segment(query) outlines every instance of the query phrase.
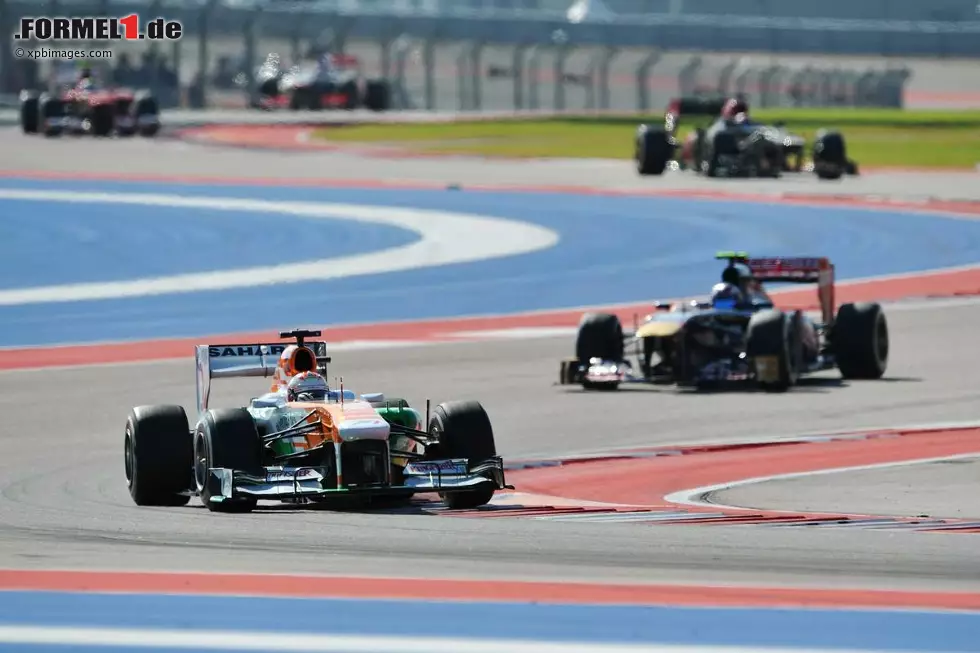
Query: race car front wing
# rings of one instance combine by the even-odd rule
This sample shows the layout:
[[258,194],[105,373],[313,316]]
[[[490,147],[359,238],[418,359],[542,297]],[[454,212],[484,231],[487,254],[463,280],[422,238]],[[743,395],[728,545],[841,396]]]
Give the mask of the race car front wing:
[[[587,363],[569,359],[561,362],[559,385],[602,384],[645,384],[653,382],[661,382],[665,380],[656,375],[646,376],[635,373],[629,361],[611,361],[594,358]],[[692,380],[696,382],[739,382],[748,380],[750,376],[747,365],[741,356],[735,363],[724,359],[707,362],[697,369]],[[674,380],[671,375],[666,380]]]
[[337,487],[332,475],[333,467],[268,467],[260,477],[228,468],[211,468],[208,472],[208,489],[212,503],[245,498],[275,500],[306,497],[312,498],[343,494],[377,494],[438,492],[451,493],[490,487],[497,489],[515,489],[506,484],[503,463],[501,457],[493,457],[470,468],[466,459],[453,459],[413,462],[406,465],[403,471],[404,483],[400,485],[378,483]]
[[607,383],[641,383],[645,381],[643,377],[635,374],[629,361],[613,361],[594,358],[587,362],[570,359],[561,361],[559,377],[559,385],[578,385],[584,383],[600,384]]

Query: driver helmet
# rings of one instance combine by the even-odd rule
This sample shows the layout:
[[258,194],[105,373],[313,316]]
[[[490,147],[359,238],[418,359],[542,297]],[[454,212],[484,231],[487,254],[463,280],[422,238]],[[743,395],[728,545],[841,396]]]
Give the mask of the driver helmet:
[[729,120],[734,120],[739,114],[743,114],[743,121],[747,119],[749,112],[748,104],[743,99],[737,98],[732,98],[727,100],[722,110],[722,118]]
[[715,305],[720,302],[739,304],[743,301],[744,295],[740,289],[735,284],[723,282],[713,286],[710,298],[711,305]]
[[315,372],[307,371],[295,375],[290,381],[287,387],[287,401],[321,401],[325,399],[329,389],[326,379],[321,375]]

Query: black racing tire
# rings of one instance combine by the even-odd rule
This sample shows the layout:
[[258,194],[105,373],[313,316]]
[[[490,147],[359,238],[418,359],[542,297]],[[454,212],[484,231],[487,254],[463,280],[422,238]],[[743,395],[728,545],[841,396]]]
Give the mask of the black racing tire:
[[319,111],[324,109],[323,100],[323,95],[334,90],[331,84],[329,90],[317,87],[316,85],[304,89],[303,100],[305,108],[311,111]]
[[881,306],[876,303],[846,303],[839,307],[832,331],[832,346],[839,369],[844,379],[881,379],[887,368],[889,349],[889,342],[887,321]]
[[576,355],[579,361],[586,364],[593,357],[600,358],[607,361],[622,361],[624,352],[623,329],[620,320],[616,315],[601,313],[586,313],[581,317],[576,340]]
[[[146,137],[153,137],[158,133],[160,128],[159,119],[159,106],[155,97],[147,95],[137,98],[133,104],[133,111],[134,117],[137,122],[137,128],[141,136]],[[157,119],[152,123],[141,125],[138,124],[141,117],[147,117],[151,116]]]
[[279,94],[279,78],[275,77],[270,77],[263,80],[258,87],[258,94],[271,98],[277,97]]
[[391,89],[387,80],[380,79],[368,80],[365,87],[364,106],[371,111],[380,112],[391,110]]
[[635,152],[634,157],[638,174],[642,176],[657,175],[662,175],[673,153],[669,138],[665,130],[661,127],[653,127],[643,124],[638,127],[635,139]]
[[[426,459],[439,459],[466,458],[470,467],[480,464],[497,455],[491,422],[483,406],[478,401],[451,401],[439,404],[431,415],[427,430],[438,438],[438,443],[426,451]],[[440,493],[442,499],[450,510],[473,509],[486,504],[492,499],[495,489],[491,487],[462,492]]]
[[[43,130],[45,136],[49,137],[58,136],[63,133],[63,127],[61,121],[66,115],[66,105],[60,98],[54,97],[47,94],[42,94],[39,99],[39,111],[40,119],[45,124],[39,125],[39,130]],[[54,118],[57,122],[52,126],[48,121]]]
[[39,131],[40,123],[39,98],[34,93],[21,93],[20,102],[20,123],[23,134],[35,134]]
[[320,95],[309,87],[292,88],[290,100],[290,109],[295,110],[318,110],[321,108],[320,103]]
[[[114,104],[115,113],[118,118],[130,117],[134,116],[133,105],[134,107],[134,101],[130,99],[118,99]],[[124,137],[132,136],[136,131],[135,121],[131,126],[123,126],[118,119],[115,122],[115,130],[117,135]]]
[[175,405],[139,406],[132,409],[126,422],[124,444],[124,457],[125,471],[129,492],[134,502],[140,506],[183,506],[189,502],[192,482],[193,452],[187,417],[183,408]]
[[802,315],[798,312],[788,314],[775,308],[754,313],[748,324],[746,335],[746,354],[753,363],[759,386],[764,390],[783,393],[798,382],[803,359],[803,351],[801,335],[801,325]]
[[205,507],[214,512],[231,512],[238,513],[249,512],[257,506],[257,500],[253,498],[242,498],[231,501],[213,502],[208,488],[207,469],[212,468],[228,468],[260,477],[263,473],[261,440],[252,417],[245,408],[208,410],[203,419],[198,422],[193,441],[194,477],[195,486]]
[[[620,362],[624,360],[624,345],[622,324],[616,315],[600,313],[586,313],[581,318],[577,335],[575,348],[577,361],[587,367],[591,358],[599,358],[605,361]],[[606,390],[615,390],[620,386],[618,382],[603,382],[599,383],[583,381],[583,387],[587,389]]]
[[819,179],[826,180],[836,180],[841,178],[848,169],[848,162],[844,137],[839,132],[829,131],[819,133],[815,140],[813,150],[814,172]]
[[340,89],[340,92],[345,94],[346,98],[343,108],[348,111],[357,109],[361,102],[360,89],[356,81],[354,79],[343,84]]
[[716,177],[718,174],[719,162],[721,156],[737,156],[739,153],[737,139],[732,132],[722,131],[714,134],[710,145],[705,167],[704,174],[709,177]]
[[100,137],[107,137],[111,135],[114,129],[114,107],[110,104],[106,103],[91,107],[90,115],[91,119],[91,130],[93,135]]

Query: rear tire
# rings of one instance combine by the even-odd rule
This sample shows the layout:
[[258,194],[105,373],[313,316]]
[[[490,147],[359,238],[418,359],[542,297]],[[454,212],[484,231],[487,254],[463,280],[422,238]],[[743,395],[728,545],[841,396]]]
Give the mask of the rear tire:
[[22,92],[20,99],[20,125],[24,134],[36,134],[39,129],[40,117],[38,96],[32,93]]
[[813,151],[814,172],[819,179],[826,180],[833,180],[840,179],[848,168],[848,161],[846,155],[846,146],[843,136],[837,132],[823,132],[818,134],[815,141]]
[[100,137],[107,137],[111,135],[114,129],[114,109],[112,105],[108,104],[100,104],[90,108],[91,120],[91,130],[93,135]]
[[[160,129],[159,118],[159,107],[155,98],[151,96],[138,97],[134,104],[134,118],[136,122],[136,128],[142,137],[152,137],[156,135]],[[154,117],[153,123],[148,123],[140,124],[140,118]]]
[[279,79],[275,77],[270,77],[261,82],[258,89],[258,93],[263,96],[270,98],[276,98],[279,94]]
[[711,145],[704,172],[707,177],[717,177],[719,170],[721,157],[737,157],[739,153],[738,142],[734,134],[726,131],[720,131],[714,135]]
[[214,512],[249,512],[257,506],[257,499],[246,498],[213,502],[208,487],[208,468],[229,468],[236,471],[258,476],[263,474],[261,441],[252,416],[243,408],[209,410],[199,423],[195,431],[193,452],[195,484],[204,506]]
[[748,325],[746,338],[747,344],[746,354],[755,364],[758,382],[761,388],[768,391],[782,392],[787,390],[798,382],[802,360],[802,342],[800,336],[801,328],[799,311],[789,315],[777,309],[762,310],[753,315]]
[[887,321],[880,305],[876,303],[848,303],[840,306],[833,326],[832,344],[839,369],[844,379],[880,379],[886,371],[889,351],[889,345]]
[[[60,99],[44,93],[39,100],[39,108],[40,120],[44,123],[38,126],[39,130],[43,130],[45,136],[48,137],[60,136],[63,131],[62,121],[66,116],[66,107],[64,102]],[[53,125],[48,121],[55,120]]]
[[[428,433],[437,435],[439,442],[425,453],[427,459],[440,459],[463,458],[467,459],[469,468],[497,455],[491,422],[483,406],[478,401],[452,401],[439,404],[433,412],[428,425]],[[482,488],[464,492],[439,494],[450,510],[471,509],[487,504],[493,497],[496,488]]]
[[364,100],[364,106],[371,111],[380,112],[389,110],[391,103],[391,96],[390,87],[388,81],[383,79],[376,80],[368,80],[366,84]]
[[124,445],[125,472],[130,495],[136,504],[142,506],[185,506],[190,500],[189,494],[181,494],[190,491],[192,480],[193,452],[187,417],[182,406],[163,405],[159,406],[139,406],[132,409],[126,423]]
[[662,127],[652,128],[645,124],[639,126],[636,136],[635,147],[635,160],[637,171],[641,176],[662,175],[672,155],[672,148],[666,132]]

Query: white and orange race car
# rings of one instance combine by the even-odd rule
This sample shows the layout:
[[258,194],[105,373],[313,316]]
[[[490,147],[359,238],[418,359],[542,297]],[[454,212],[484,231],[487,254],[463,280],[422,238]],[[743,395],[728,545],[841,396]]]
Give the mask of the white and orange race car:
[[[497,454],[490,420],[481,404],[473,401],[442,402],[431,411],[428,400],[424,416],[403,399],[387,398],[381,393],[359,395],[343,387],[328,387],[326,342],[306,340],[321,335],[320,331],[281,331],[280,338],[295,338],[295,343],[216,344],[195,346],[198,418],[192,430],[184,409],[178,405],[139,406],[131,410],[125,429],[125,471],[130,494],[136,504],[147,506],[180,506],[196,495],[213,512],[248,512],[255,508],[259,499],[299,503],[323,501],[335,497],[399,500],[424,492],[437,493],[450,509],[471,509],[488,503],[497,490],[506,488],[503,463]],[[246,407],[217,409],[209,407],[211,379],[250,376],[273,377],[268,393],[252,398]]]

